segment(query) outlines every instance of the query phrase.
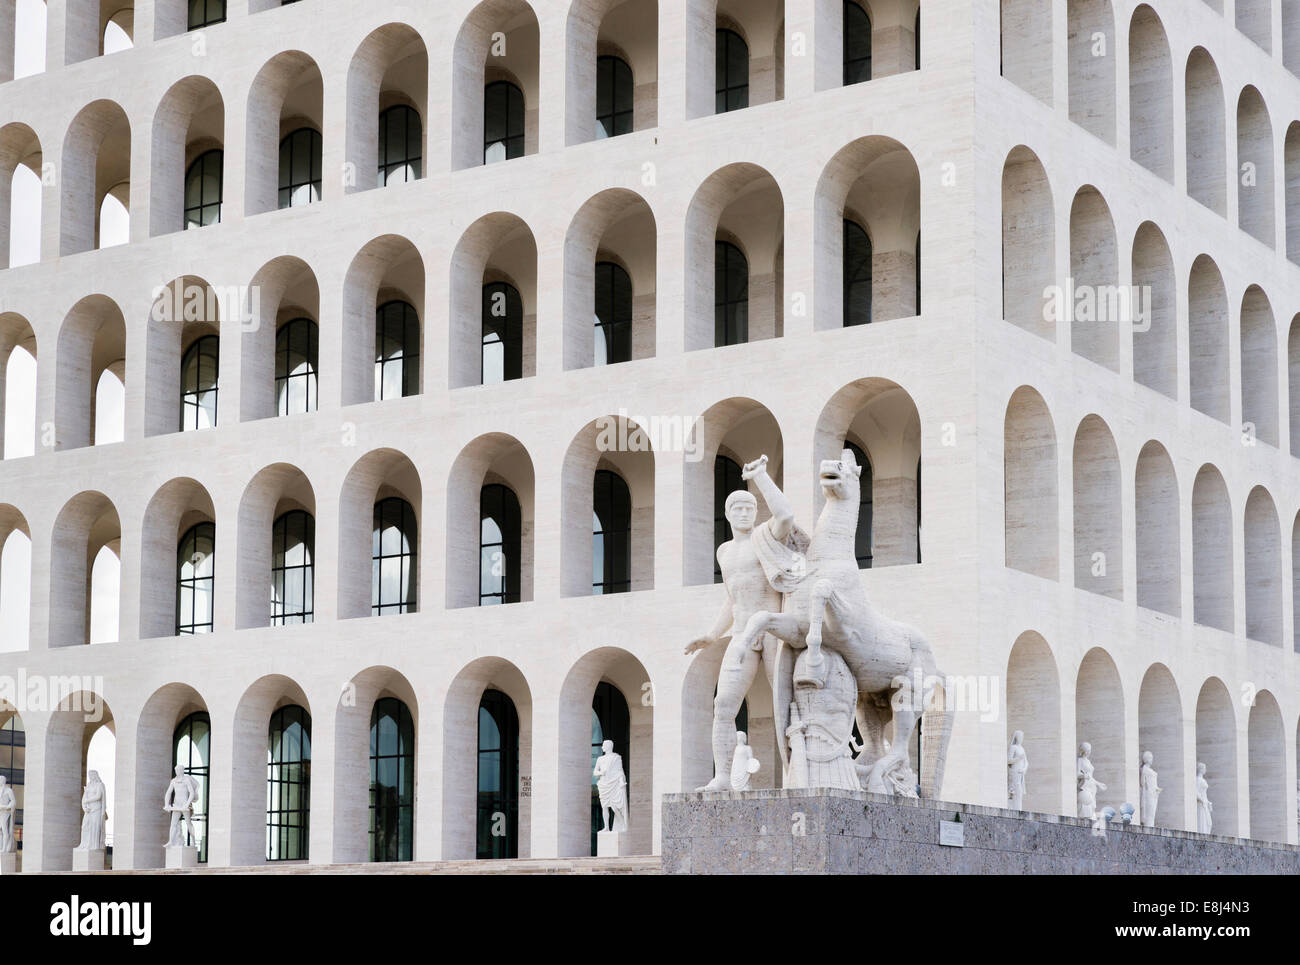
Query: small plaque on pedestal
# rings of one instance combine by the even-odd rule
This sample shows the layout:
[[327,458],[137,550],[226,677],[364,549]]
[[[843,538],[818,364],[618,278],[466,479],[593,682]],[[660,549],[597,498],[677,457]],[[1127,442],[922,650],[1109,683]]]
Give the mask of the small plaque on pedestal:
[[169,869],[179,869],[194,868],[198,866],[198,846],[186,845],[165,845],[166,856],[165,867]]
[[73,853],[72,870],[78,872],[93,872],[106,870],[106,849],[91,849],[87,850],[75,849]]
[[18,873],[16,852],[0,853],[0,875],[9,875]]
[[630,854],[630,840],[627,832],[613,831],[603,831],[597,831],[597,857],[606,858],[624,857]]

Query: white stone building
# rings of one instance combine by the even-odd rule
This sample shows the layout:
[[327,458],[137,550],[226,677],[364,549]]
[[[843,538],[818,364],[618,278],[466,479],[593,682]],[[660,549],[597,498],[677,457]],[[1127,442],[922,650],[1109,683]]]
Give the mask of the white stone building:
[[[440,0],[436,3],[238,0],[47,0],[45,71],[11,80],[21,0],[1,0],[0,264],[9,265],[11,186],[38,175],[40,260],[0,271],[0,364],[35,357],[33,456],[0,462],[0,567],[31,558],[27,647],[0,655],[0,724],[18,713],[25,736],[23,869],[70,868],[88,747],[100,727],[111,729],[115,868],[160,867],[168,823],[159,803],[177,753],[204,778],[209,865],[591,854],[591,752],[604,734],[625,757],[636,850],[658,852],[658,796],[706,782],[717,651],[682,655],[722,605],[713,574],[716,504],[738,464],[763,454],[806,525],[821,506],[815,464],[851,442],[871,464],[871,511],[861,579],[881,609],[924,630],[963,695],[983,698],[957,714],[943,797],[1003,805],[1008,734],[1026,731],[1029,809],[1074,814],[1074,745],[1090,741],[1105,804],[1136,800],[1140,751],[1153,750],[1163,786],[1159,824],[1194,829],[1194,763],[1207,762],[1217,832],[1295,843],[1300,620],[1300,2],[1293,0],[592,0]],[[770,693],[756,685],[745,708],[764,783],[778,780]],[[115,634],[87,646],[105,586],[104,552],[120,560]],[[121,442],[95,417],[105,379],[125,384]],[[129,244],[101,246],[106,198],[130,211]],[[133,48],[101,56],[108,23],[131,35]],[[1061,287],[1074,311],[1045,317],[1051,286]],[[53,706],[31,690],[64,684]]]

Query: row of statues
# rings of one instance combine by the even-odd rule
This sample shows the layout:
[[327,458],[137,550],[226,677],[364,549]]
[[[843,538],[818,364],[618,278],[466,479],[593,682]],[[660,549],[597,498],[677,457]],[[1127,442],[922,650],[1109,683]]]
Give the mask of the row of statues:
[[[194,834],[194,810],[199,801],[200,789],[197,780],[188,774],[184,765],[176,765],[174,776],[164,794],[163,810],[170,815],[170,830],[166,847],[183,847]],[[106,787],[97,771],[91,769],[88,773],[81,800],[82,816],[80,841],[73,851],[83,852],[104,850],[106,846],[106,829],[108,817],[106,806]],[[12,848],[12,806],[9,810],[6,824],[4,805],[6,790],[12,800],[12,790],[4,788],[4,778],[0,776],[0,854]]]
[[[1107,785],[1096,779],[1094,766],[1090,758],[1092,747],[1087,741],[1080,744],[1076,765],[1077,795],[1079,818],[1097,819],[1097,792],[1107,790]],[[1029,765],[1024,745],[1024,733],[1018,730],[1013,733],[1008,750],[1008,800],[1010,809],[1024,810],[1025,776]],[[1158,783],[1158,775],[1153,766],[1154,756],[1150,750],[1143,752],[1139,778],[1139,816],[1141,825],[1154,828],[1159,796],[1162,791]],[[1209,784],[1205,777],[1207,766],[1198,762],[1196,769],[1195,791],[1196,799],[1196,830],[1200,833],[1211,834],[1213,805],[1208,796]]]

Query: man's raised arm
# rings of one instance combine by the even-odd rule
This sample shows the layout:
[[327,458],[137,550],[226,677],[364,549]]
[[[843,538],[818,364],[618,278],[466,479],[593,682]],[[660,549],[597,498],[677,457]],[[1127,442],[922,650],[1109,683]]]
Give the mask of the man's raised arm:
[[792,505],[768,474],[766,469],[768,458],[765,454],[743,467],[741,475],[744,480],[753,480],[764,500],[771,514],[769,526],[773,536],[780,540],[786,539],[793,529],[794,519]]

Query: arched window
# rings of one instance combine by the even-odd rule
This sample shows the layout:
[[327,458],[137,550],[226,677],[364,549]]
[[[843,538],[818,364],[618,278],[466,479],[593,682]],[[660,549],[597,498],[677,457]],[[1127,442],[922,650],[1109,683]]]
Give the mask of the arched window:
[[869,80],[871,79],[872,38],[872,25],[867,11],[855,0],[843,0],[843,82],[845,86]]
[[634,86],[633,73],[629,65],[619,57],[606,55],[597,57],[597,115],[596,138],[601,139],[629,133],[633,130]]
[[179,542],[177,560],[176,635],[187,635],[213,632],[213,614],[215,525],[210,522],[201,522],[189,528]]
[[302,510],[290,510],[275,520],[272,537],[272,602],[271,625],[278,626],[313,622],[314,588],[314,517]]
[[616,263],[606,261],[595,264],[595,365],[601,365],[630,361],[632,356],[632,322],[633,310],[631,281],[626,271]]
[[393,300],[378,307],[376,317],[375,400],[404,397],[419,394],[419,354],[420,332],[418,316],[414,307],[405,301]]
[[273,712],[270,719],[268,739],[267,788],[267,833],[266,856],[268,861],[287,860],[304,860],[308,859],[310,798],[311,718],[305,709],[297,705],[288,705]]
[[184,221],[186,230],[220,222],[223,193],[223,150],[213,149],[202,154],[192,162],[187,171],[185,181],[185,200]]
[[481,698],[478,716],[477,789],[477,840],[476,855],[478,859],[514,858],[518,856],[519,720],[513,701],[500,690],[487,689]]
[[189,0],[188,11],[188,30],[194,30],[224,22],[226,18],[226,0]]
[[512,490],[502,484],[490,484],[481,488],[480,505],[481,534],[480,541],[480,606],[520,602],[521,513],[518,499]]
[[280,327],[276,335],[276,367],[275,372],[277,411],[280,416],[312,412],[317,409],[318,326],[309,318],[294,318]]
[[484,93],[484,163],[488,164],[523,156],[525,149],[525,108],[523,91],[510,81],[496,81],[486,85]]
[[[603,754],[602,744],[606,739],[614,743],[613,751],[621,755],[630,798],[631,774],[629,749],[630,739],[630,715],[626,700],[621,692],[612,684],[602,680],[596,687],[592,703],[591,768],[594,772],[596,760]],[[593,775],[591,783],[591,855],[596,855],[597,833],[604,825],[596,779]]]
[[737,32],[727,29],[718,29],[716,33],[715,84],[716,92],[715,113],[723,113],[747,107],[749,100],[749,50],[747,44]]
[[872,556],[873,472],[870,460],[865,451],[855,443],[846,440],[843,447],[851,450],[857,463],[862,469],[859,480],[860,488],[860,500],[857,527],[855,537],[855,555],[860,569],[872,568]]
[[629,592],[631,583],[631,497],[626,483],[619,474],[609,470],[597,470],[594,477],[593,522],[593,595]]
[[182,378],[180,416],[180,431],[193,431],[215,427],[217,419],[219,364],[219,336],[207,335],[196,339],[183,356],[181,370]]
[[746,483],[741,477],[741,467],[727,456],[715,456],[714,466],[714,583],[722,583],[721,569],[717,561],[717,549],[730,538],[730,527],[725,514],[725,505],[727,497],[734,491],[748,488]]
[[414,511],[407,501],[398,497],[390,497],[375,503],[372,545],[372,615],[413,612],[417,610],[418,562],[417,542],[418,538]]
[[380,186],[417,180],[421,177],[422,147],[422,126],[419,113],[408,105],[396,105],[381,112],[379,116],[378,135],[378,182]]
[[508,283],[497,282],[483,285],[482,308],[482,353],[481,382],[485,385],[522,378],[522,348],[523,304],[518,290]]
[[415,771],[413,720],[408,708],[402,701],[391,697],[378,699],[373,706],[370,727],[370,794],[369,861],[410,861],[413,857],[413,814]]
[[208,859],[208,833],[210,758],[210,721],[208,712],[200,711],[189,714],[179,723],[173,734],[173,766],[184,766],[188,775],[198,783],[199,793],[194,804],[190,823],[193,833],[187,844],[197,845],[199,851],[198,860],[205,863]]
[[279,192],[278,205],[281,209],[308,204],[321,199],[322,141],[321,134],[312,128],[302,127],[281,140],[279,162]]
[[747,341],[748,327],[748,291],[749,269],[747,259],[738,247],[726,241],[715,241],[715,346],[742,344]]
[[843,223],[843,323],[845,327],[870,323],[872,310],[872,243],[866,231],[854,221],[845,219]]

